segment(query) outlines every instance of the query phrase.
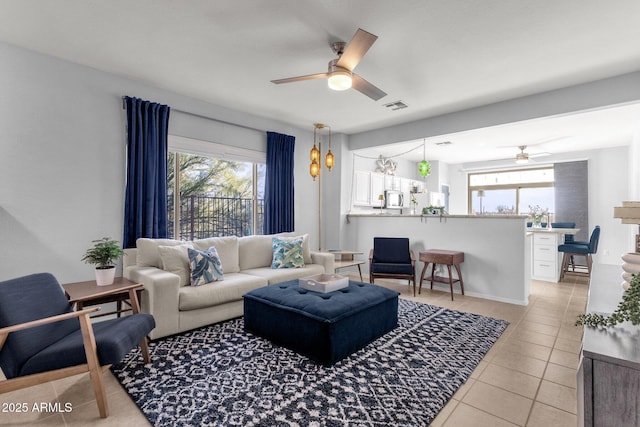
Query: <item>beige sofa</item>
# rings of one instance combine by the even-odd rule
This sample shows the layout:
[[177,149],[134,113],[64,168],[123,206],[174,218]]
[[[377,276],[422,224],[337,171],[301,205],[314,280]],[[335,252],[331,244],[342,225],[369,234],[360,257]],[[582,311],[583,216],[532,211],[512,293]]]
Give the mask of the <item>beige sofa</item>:
[[[254,288],[316,274],[334,272],[334,255],[329,253],[313,252],[309,250],[308,236],[304,236],[303,251],[305,266],[301,268],[290,268],[272,269],[272,235],[256,235],[243,237],[216,237],[187,242],[168,239],[138,239],[136,249],[126,249],[123,261],[123,273],[126,278],[145,285],[141,298],[141,310],[154,316],[157,324],[150,337],[155,339],[243,315],[243,295]],[[187,284],[189,280],[188,261],[178,253],[185,244],[190,244],[194,248],[203,251],[215,246],[221,261],[224,275],[223,280],[193,287]],[[276,236],[291,237],[295,233],[287,233]]]

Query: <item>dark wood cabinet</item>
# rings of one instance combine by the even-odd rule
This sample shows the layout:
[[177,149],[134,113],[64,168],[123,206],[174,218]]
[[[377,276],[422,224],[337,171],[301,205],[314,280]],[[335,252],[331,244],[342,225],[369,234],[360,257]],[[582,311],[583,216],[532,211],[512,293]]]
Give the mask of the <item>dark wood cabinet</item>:
[[[640,326],[633,326],[629,321],[613,327],[599,328],[584,327],[580,365],[577,376],[577,409],[579,426],[594,427],[632,427],[640,426]],[[621,272],[621,266],[603,265],[595,265],[592,272],[587,305],[587,312],[596,313],[610,313],[615,310],[623,295]]]

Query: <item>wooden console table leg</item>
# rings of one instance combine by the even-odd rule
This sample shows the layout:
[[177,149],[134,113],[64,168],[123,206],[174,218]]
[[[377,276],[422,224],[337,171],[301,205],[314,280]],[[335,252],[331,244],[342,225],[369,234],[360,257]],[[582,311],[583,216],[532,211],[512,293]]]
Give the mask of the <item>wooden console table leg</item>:
[[433,285],[435,277],[435,273],[436,263],[434,262],[432,262],[431,279],[431,283],[430,288],[433,289]]
[[420,281],[418,290],[418,294],[421,294],[422,283],[424,279],[425,273],[428,267],[429,263],[427,262],[423,262],[423,266],[420,278]]
[[463,281],[462,277],[460,264],[455,264],[455,267],[457,272],[461,290],[462,295],[464,295],[464,288]]
[[449,277],[450,290],[451,296],[451,300],[454,301],[453,290],[453,279],[452,275],[451,266],[450,264],[447,264],[447,268]]

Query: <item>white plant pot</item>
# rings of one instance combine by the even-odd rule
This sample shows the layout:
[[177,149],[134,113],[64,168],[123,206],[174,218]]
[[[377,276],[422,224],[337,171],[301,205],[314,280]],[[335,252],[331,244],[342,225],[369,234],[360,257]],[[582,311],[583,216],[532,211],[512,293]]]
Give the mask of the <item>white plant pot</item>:
[[115,276],[116,271],[115,266],[104,268],[95,268],[96,281],[98,286],[104,286],[113,284]]

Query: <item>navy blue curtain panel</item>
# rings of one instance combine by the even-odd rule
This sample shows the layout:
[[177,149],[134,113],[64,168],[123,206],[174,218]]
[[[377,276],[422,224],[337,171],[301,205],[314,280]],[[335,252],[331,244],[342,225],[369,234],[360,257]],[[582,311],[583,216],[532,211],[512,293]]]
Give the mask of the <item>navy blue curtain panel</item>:
[[132,248],[136,246],[136,239],[141,237],[156,238],[167,238],[167,137],[170,108],[165,105],[130,97],[124,97],[127,116],[127,164],[123,248]]
[[267,145],[264,212],[264,233],[269,234],[294,231],[294,155],[295,137],[273,132],[267,132]]

